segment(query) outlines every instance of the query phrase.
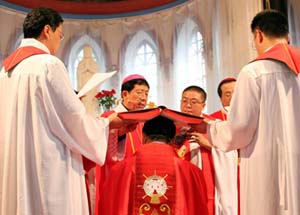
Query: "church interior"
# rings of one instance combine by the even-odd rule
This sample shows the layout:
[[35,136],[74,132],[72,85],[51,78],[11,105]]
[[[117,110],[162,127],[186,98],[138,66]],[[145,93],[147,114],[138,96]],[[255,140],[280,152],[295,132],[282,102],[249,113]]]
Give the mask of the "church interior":
[[37,0],[33,1],[15,0],[4,1],[0,0],[0,26],[2,30],[0,34],[0,67],[5,58],[18,47],[23,36],[22,23],[27,12],[32,8],[38,6],[45,6],[50,7],[60,12],[64,19],[63,31],[64,36],[57,55],[66,65],[74,90],[78,90],[82,86],[79,65],[85,56],[84,49],[90,47],[89,55],[96,64],[88,64],[93,71],[102,73],[117,70],[116,74],[101,86],[101,89],[114,89],[119,97],[121,81],[126,75],[137,73],[145,76],[150,84],[149,102],[175,109],[179,108],[181,91],[188,85],[197,85],[203,87],[208,94],[205,112],[210,113],[218,109],[220,105],[216,89],[220,80],[226,77],[237,77],[241,68],[255,57],[257,53],[253,49],[253,37],[250,30],[251,19],[258,12],[265,8],[269,8],[281,10],[288,16],[290,32],[290,43],[296,47],[300,47],[300,13],[300,0],[253,0],[249,1],[231,0],[154,0],[150,1],[144,0]]

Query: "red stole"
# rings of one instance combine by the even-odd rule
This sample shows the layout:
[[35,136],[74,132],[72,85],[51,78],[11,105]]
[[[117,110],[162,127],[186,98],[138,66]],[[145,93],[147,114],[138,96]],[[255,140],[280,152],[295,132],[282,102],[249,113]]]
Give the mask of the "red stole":
[[3,63],[5,71],[7,72],[13,68],[19,63],[23,60],[33,55],[42,54],[49,54],[43,50],[40,49],[33,46],[24,46],[26,47],[21,47],[16,50],[6,58],[4,59]]
[[251,62],[259,60],[270,59],[278,61],[283,63],[288,66],[290,70],[291,70],[297,75],[299,74],[300,70],[300,51],[297,49],[287,44],[283,44],[281,43],[274,46],[270,49],[259,56],[254,60]]
[[227,114],[222,112],[222,110],[218,110],[220,111],[215,112],[210,115],[210,117],[214,117],[212,118],[217,119],[223,120],[221,121],[227,120]]
[[139,123],[134,131],[130,132],[129,131],[126,135],[125,145],[126,149],[125,158],[132,157],[135,153],[140,147],[143,142],[142,128],[143,128],[144,123]]

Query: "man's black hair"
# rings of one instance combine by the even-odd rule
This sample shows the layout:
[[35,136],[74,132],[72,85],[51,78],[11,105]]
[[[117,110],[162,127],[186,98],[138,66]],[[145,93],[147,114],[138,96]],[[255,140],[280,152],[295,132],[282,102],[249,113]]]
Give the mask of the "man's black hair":
[[146,121],[143,127],[143,134],[147,137],[152,141],[162,141],[168,143],[174,138],[176,132],[176,128],[174,122],[171,120],[167,118],[160,116],[158,116],[148,121]]
[[204,89],[198,86],[194,85],[187,87],[183,90],[182,94],[188,91],[194,91],[200,93],[203,97],[204,101],[206,101],[207,95],[207,94]]
[[58,26],[62,23],[63,23],[63,19],[59,13],[54,10],[50,8],[40,7],[31,10],[27,15],[24,21],[23,26],[23,30],[24,38],[38,38],[40,35],[45,25],[49,25],[54,32]]
[[266,36],[274,38],[279,38],[287,36],[289,33],[288,21],[285,15],[282,13],[276,10],[264,10],[256,15],[253,19],[251,25],[251,30],[253,34],[257,28],[258,29],[262,31]]
[[217,90],[217,92],[220,98],[221,98],[222,94],[222,88],[221,90],[222,85],[227,83],[236,82],[236,79],[232,78],[228,78],[223,80],[219,83]]

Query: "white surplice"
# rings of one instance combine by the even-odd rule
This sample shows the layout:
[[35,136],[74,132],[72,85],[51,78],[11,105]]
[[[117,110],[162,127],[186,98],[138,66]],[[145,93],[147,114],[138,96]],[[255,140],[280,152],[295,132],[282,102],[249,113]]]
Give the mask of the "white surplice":
[[209,137],[214,145],[222,150],[227,151],[240,148],[241,163],[240,173],[241,215],[255,215],[259,214],[268,215],[279,215],[284,214],[293,215],[300,214],[300,113],[299,109],[300,99],[300,75],[297,76],[283,64],[275,61],[267,60],[261,60],[250,63],[243,68],[239,75],[231,103],[231,109],[229,113],[228,121],[218,122],[212,122],[208,127]]
[[[2,69],[0,75],[0,133],[0,215],[88,215],[88,206],[85,182],[81,154],[99,164],[103,164],[106,154],[108,130],[108,119],[101,118],[95,119],[87,114],[83,105],[73,91],[64,64],[56,57],[49,54],[40,54],[29,57],[18,64],[11,72],[7,73]],[[24,39],[20,46],[34,46],[49,53],[46,46],[34,39]]]

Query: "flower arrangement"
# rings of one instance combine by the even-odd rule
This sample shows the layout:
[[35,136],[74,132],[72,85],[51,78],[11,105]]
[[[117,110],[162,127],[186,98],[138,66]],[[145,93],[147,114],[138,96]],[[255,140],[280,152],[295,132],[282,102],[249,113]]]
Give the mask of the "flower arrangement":
[[113,89],[110,91],[106,90],[102,90],[97,93],[95,97],[97,98],[98,102],[100,107],[102,107],[103,111],[110,110],[115,104],[116,99],[118,99],[113,95],[117,92]]

